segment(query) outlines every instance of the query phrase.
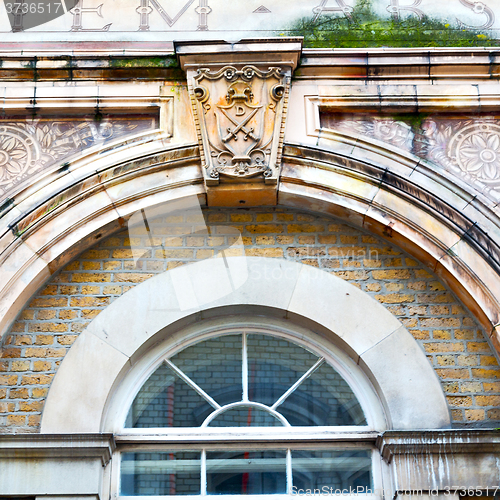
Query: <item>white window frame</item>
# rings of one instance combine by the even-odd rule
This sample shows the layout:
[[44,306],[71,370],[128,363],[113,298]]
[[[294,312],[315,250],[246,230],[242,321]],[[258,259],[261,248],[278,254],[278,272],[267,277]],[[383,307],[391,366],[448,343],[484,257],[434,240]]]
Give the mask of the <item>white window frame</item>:
[[[375,446],[375,440],[378,434],[386,428],[386,421],[382,406],[368,378],[347,354],[320,335],[298,326],[279,320],[250,317],[234,317],[224,321],[223,327],[220,320],[207,321],[183,329],[148,350],[126,375],[108,408],[105,424],[115,435],[117,446],[111,473],[111,485],[113,497],[122,500],[169,499],[173,500],[174,496],[119,496],[121,453],[143,451],[201,451],[203,457],[207,451],[240,450],[245,442],[245,450],[268,448],[274,450],[319,449],[369,449],[372,453],[372,477],[374,494],[351,495],[347,492],[342,493],[342,498],[357,498],[361,496],[367,499],[380,499],[382,475],[379,453]],[[134,398],[153,372],[168,358],[189,346],[207,339],[225,335],[256,333],[270,335],[290,341],[312,351],[329,364],[346,380],[364,411],[367,425],[361,426],[262,427],[238,428],[199,427],[195,428],[125,428],[124,423]],[[291,490],[291,455],[287,451],[287,494],[270,496],[274,499],[298,497]],[[202,484],[202,495],[176,495],[177,499],[193,500],[208,496]],[[270,495],[245,495],[260,500]],[[238,495],[223,495],[224,500],[231,500]]]

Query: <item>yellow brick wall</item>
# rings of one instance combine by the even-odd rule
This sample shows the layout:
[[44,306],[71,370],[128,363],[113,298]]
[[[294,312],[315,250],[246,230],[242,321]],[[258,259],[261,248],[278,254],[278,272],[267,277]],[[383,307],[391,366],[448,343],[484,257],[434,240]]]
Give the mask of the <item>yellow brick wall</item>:
[[[18,317],[0,347],[0,432],[37,432],[45,398],[52,379],[65,354],[77,337],[92,320],[115,299],[136,285],[159,273],[191,261],[206,258],[235,242],[234,228],[241,233],[245,255],[288,259],[314,266],[340,277],[365,291],[381,303],[405,325],[421,346],[442,382],[454,422],[458,425],[465,424],[497,426],[500,419],[500,368],[477,322],[440,281],[412,257],[381,239],[336,220],[288,210],[206,210],[204,215],[211,232],[210,236],[195,234],[199,228],[184,215],[151,221],[152,238],[135,230],[131,238],[126,230],[110,237],[83,253],[43,286]],[[233,249],[231,254],[243,254],[243,249]]]

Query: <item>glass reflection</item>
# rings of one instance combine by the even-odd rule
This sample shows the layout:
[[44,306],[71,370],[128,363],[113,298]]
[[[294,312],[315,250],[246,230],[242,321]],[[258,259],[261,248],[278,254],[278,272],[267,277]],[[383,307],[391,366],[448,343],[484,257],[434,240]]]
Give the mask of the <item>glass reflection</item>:
[[125,496],[140,495],[200,495],[200,452],[159,452],[155,453],[145,452],[143,453],[123,453],[121,461],[121,495]]
[[187,348],[169,359],[187,375],[221,406],[242,400],[242,335],[226,335],[197,343]]
[[271,426],[281,426],[283,425],[280,420],[267,411],[257,408],[249,406],[250,407],[239,407],[230,409],[219,415],[210,422],[208,426],[217,427],[253,427],[260,426],[264,427]]
[[177,376],[166,364],[162,364],[148,379],[135,398],[126,420],[126,427],[140,428],[187,427],[198,427],[214,409],[193,389]]
[[286,493],[286,451],[264,451],[238,452],[207,452],[207,494],[269,494]]
[[249,400],[262,403],[271,406],[305,373],[310,369],[319,358],[315,355],[300,346],[279,338],[260,334],[249,334],[247,338],[248,364],[248,394]]
[[[345,426],[366,425],[366,419],[358,400],[344,378],[322,358],[295,344],[269,335],[251,334],[247,336],[247,363],[243,358],[243,336],[239,334],[222,336],[197,343],[179,352],[166,363],[159,367],[140,390],[133,403],[126,421],[127,427],[197,427],[202,425],[218,404],[222,407],[234,403],[242,403],[244,379],[248,385],[248,399],[272,407],[285,394],[286,398],[275,408],[293,426]],[[269,413],[256,408],[240,406],[224,412],[211,422],[211,426],[274,426],[282,424]],[[294,387],[306,373],[306,378]],[[244,366],[248,371],[243,374]]]
[[292,426],[333,426],[366,425],[366,420],[358,400],[343,377],[325,362],[307,378],[276,410],[282,414]]
[[301,451],[292,451],[293,485],[295,489],[313,490],[318,489],[323,493],[338,489],[364,487],[364,490],[372,488],[371,469],[371,454],[370,450],[336,451],[321,450],[317,451]]

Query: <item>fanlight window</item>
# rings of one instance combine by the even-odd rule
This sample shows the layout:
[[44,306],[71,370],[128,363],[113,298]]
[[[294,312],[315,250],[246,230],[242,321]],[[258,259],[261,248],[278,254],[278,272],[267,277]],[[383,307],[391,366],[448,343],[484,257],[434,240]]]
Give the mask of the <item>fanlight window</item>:
[[141,428],[197,427],[310,426],[353,426],[366,425],[366,420],[360,405],[350,387],[340,374],[321,357],[289,341],[263,334],[240,334],[223,336],[203,341],[189,347],[169,358],[152,374],[136,396],[126,420],[126,427]]
[[[321,356],[284,338],[260,333],[230,333],[201,341],[165,358],[139,390],[128,412],[124,426],[129,429],[154,431],[166,438],[161,446],[139,446],[121,452],[120,495],[126,497],[189,495],[205,496],[214,494],[239,495],[292,494],[301,490],[321,489],[322,493],[348,488],[361,488],[364,492],[372,488],[372,449],[359,443],[319,444],[313,438],[319,427],[338,428],[368,425],[364,413],[353,391],[341,375]],[[241,427],[240,437],[253,431],[242,428],[261,428],[261,438],[270,442],[258,445],[250,440],[240,439],[232,443],[230,438],[222,445],[210,438],[217,429]],[[192,428],[199,440],[184,447],[173,440],[169,447],[168,434],[188,428]],[[280,440],[280,433],[274,429],[299,427],[304,430],[304,438],[299,446]]]

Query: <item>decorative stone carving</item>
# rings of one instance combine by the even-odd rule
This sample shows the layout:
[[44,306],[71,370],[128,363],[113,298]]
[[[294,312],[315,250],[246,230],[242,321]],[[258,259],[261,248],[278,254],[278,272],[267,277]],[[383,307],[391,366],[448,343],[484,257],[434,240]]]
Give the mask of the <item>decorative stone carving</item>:
[[463,127],[452,138],[448,147],[450,157],[459,167],[461,171],[477,178],[484,182],[493,184],[500,185],[500,126],[495,123],[476,123]]
[[322,125],[326,127],[346,133],[350,133],[354,132],[361,135],[374,138],[393,145],[406,151],[411,151],[413,143],[414,135],[409,125],[401,121],[395,120],[388,117],[381,118],[377,117],[370,117],[366,115],[360,115],[351,119],[336,119],[333,114],[329,115],[325,114],[322,118]]
[[267,40],[251,39],[233,43],[220,41],[190,42],[176,42],[174,46],[181,66],[186,73],[200,150],[201,167],[206,189],[208,206],[272,206],[277,204],[277,189],[280,172],[287,108],[291,76],[298,63],[302,47],[302,38],[271,39]]
[[234,66],[227,66],[215,71],[208,68],[200,68],[193,80],[192,94],[198,119],[199,133],[201,137],[202,159],[207,185],[217,184],[222,178],[233,179],[241,179],[262,176],[269,182],[273,183],[277,181],[283,138],[282,128],[285,114],[289,83],[289,79],[278,66],[261,69],[251,64],[238,68]]
[[0,121],[0,195],[4,195],[23,180],[48,168],[55,163],[64,160],[89,147],[130,134],[157,127],[157,118],[147,116],[132,120],[115,117],[97,122],[91,117],[84,117],[70,120],[54,118],[47,118],[22,121]]
[[434,117],[423,122],[423,129],[426,142],[426,158],[441,165],[447,170],[460,177],[497,202],[500,201],[500,121],[484,117],[461,120],[444,120]]
[[395,146],[402,150],[413,153],[422,158],[429,161],[473,185],[496,202],[500,201],[500,121],[486,116],[466,118],[450,116],[446,117],[434,116],[427,118],[418,126],[413,126],[398,120],[388,117],[379,118],[364,114],[346,118],[332,113],[322,113],[321,122],[323,127],[352,135],[353,133],[376,139]]

